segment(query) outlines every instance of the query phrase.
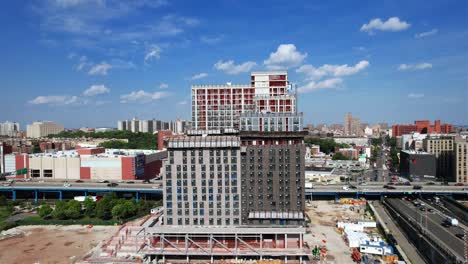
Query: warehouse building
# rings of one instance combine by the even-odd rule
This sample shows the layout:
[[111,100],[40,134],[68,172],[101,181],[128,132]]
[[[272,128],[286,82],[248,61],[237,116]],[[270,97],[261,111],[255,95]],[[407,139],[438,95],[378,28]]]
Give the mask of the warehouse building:
[[45,180],[134,180],[150,179],[159,175],[163,160],[167,155],[166,151],[146,150],[108,149],[98,147],[94,148],[83,148],[75,150],[58,151],[52,153],[26,154],[11,154],[5,155],[5,168],[6,172],[12,172],[27,168],[29,173],[21,175],[16,175],[16,178],[33,178]]

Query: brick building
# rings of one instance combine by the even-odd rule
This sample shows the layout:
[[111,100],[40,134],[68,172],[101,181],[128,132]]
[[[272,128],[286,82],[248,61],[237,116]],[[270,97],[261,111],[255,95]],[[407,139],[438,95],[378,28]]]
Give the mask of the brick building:
[[392,126],[392,136],[395,137],[416,132],[424,134],[431,134],[435,133],[440,134],[447,134],[453,132],[453,125],[449,124],[441,124],[441,120],[435,120],[434,125],[431,125],[429,120],[418,120],[411,124],[397,124]]

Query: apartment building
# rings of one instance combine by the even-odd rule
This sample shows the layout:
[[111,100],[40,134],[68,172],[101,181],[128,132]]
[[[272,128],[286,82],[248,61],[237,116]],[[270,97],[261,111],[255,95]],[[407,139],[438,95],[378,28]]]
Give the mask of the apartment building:
[[251,84],[234,84],[228,83],[224,85],[196,85],[192,86],[192,128],[196,130],[213,130],[229,128],[239,129],[239,116],[243,113],[266,112],[273,112],[296,113],[296,97],[292,94],[292,90],[287,77],[287,72],[283,71],[275,72],[251,72]]
[[240,225],[241,216],[240,191],[240,139],[235,136],[192,136],[181,138],[170,138],[167,143],[168,157],[163,166],[164,200],[165,210],[164,215],[166,225],[203,226],[207,225],[214,226],[225,226]]
[[425,151],[429,153],[434,155],[436,159],[436,176],[441,179],[452,182],[455,181],[455,167],[454,162],[455,158],[454,145],[455,140],[453,136],[447,136],[438,135],[436,136],[429,136],[423,140],[423,147]]
[[27,126],[27,137],[30,138],[39,138],[49,136],[47,135],[57,134],[63,131],[64,131],[64,126],[60,124],[54,122],[48,121],[44,121],[40,122],[34,122],[30,125]]
[[0,124],[0,136],[2,136],[15,137],[17,133],[18,133],[20,128],[19,123],[6,121],[7,122],[1,123]]
[[455,141],[455,178],[456,182],[459,182],[467,184],[468,182],[468,169],[467,165],[468,155],[468,141],[465,140]]
[[243,147],[241,153],[242,224],[247,225],[301,225],[304,220],[305,180],[305,154],[306,148],[302,141],[307,132],[275,132],[241,131],[240,135]]

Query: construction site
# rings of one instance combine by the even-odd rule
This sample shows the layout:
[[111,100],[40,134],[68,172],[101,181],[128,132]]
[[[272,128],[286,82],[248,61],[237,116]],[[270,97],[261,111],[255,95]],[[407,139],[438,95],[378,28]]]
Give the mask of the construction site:
[[209,263],[303,263],[309,259],[312,250],[304,241],[305,228],[234,227],[188,227],[152,225],[161,216],[157,215],[151,217],[141,226],[122,226],[111,239],[102,243],[82,259],[80,263]]
[[354,199],[342,199],[338,201],[316,201],[308,203],[306,211],[308,218],[307,225],[303,227],[225,227],[166,226],[161,225],[162,211],[150,216],[141,221],[141,225],[124,225],[108,240],[104,241],[82,258],[78,263],[279,263],[338,263],[342,264],[359,262],[368,263],[402,263],[397,255],[379,232],[377,225],[371,213],[366,210],[367,201]]

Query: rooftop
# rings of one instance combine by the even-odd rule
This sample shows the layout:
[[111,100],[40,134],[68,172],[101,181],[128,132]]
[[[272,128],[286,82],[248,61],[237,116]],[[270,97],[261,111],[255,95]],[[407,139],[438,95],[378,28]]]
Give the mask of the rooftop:
[[410,150],[402,150],[400,151],[408,154],[417,155],[433,155],[430,153],[422,151]]
[[[106,149],[104,153],[95,154],[91,155],[79,155],[77,150],[71,150],[58,151],[50,153],[38,153],[28,155],[31,157],[51,157],[55,158],[66,157],[78,157],[82,156],[97,157],[102,157],[106,158],[111,157],[124,157],[142,155],[140,154],[148,155],[156,153],[161,152],[161,150],[149,150],[127,149]],[[86,149],[85,147],[81,149]],[[88,149],[93,149],[92,147]]]

